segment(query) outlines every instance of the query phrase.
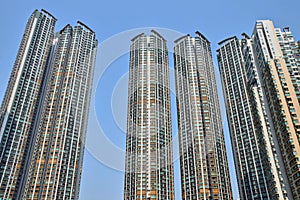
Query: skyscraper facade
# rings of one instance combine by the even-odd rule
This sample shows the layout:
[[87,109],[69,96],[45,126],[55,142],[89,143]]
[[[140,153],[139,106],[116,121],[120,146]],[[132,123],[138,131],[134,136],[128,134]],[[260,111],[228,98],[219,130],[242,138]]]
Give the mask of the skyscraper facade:
[[78,199],[84,148],[89,106],[89,102],[91,91],[93,68],[95,60],[97,44],[94,31],[79,21],[77,25],[73,28],[69,25],[59,32],[55,40],[51,65],[48,82],[46,86],[46,93],[43,106],[43,112],[41,116],[41,121],[37,131],[37,137],[34,146],[34,154],[31,159],[28,177],[26,185],[24,197],[31,199]]
[[274,28],[276,35],[278,41],[285,61],[289,72],[290,73],[293,85],[295,88],[296,95],[298,99],[299,103],[300,101],[300,62],[299,47],[297,42],[295,42],[294,38],[291,31],[289,27],[286,27],[281,30],[280,28]]
[[[24,100],[16,99],[17,104],[26,101],[32,102],[31,98],[35,98],[35,109],[32,110],[33,114],[23,112],[20,116],[26,119],[32,116],[32,119],[26,123],[31,129],[18,131],[17,134],[9,130],[8,133],[13,138],[21,138],[27,135],[26,146],[17,146],[13,142],[11,149],[19,151],[18,155],[23,157],[23,163],[19,165],[22,170],[18,175],[8,176],[7,173],[1,175],[4,180],[8,177],[18,180],[13,187],[1,182],[0,188],[4,191],[2,199],[78,199],[79,193],[83,154],[88,117],[89,105],[96,54],[97,46],[97,42],[94,31],[80,21],[73,29],[69,24],[54,37],[54,21],[51,28],[47,28],[53,17],[46,11],[42,10],[41,12],[35,11],[33,16],[46,16],[50,19],[44,23],[41,27],[46,27],[49,32],[49,39],[47,44],[40,47],[35,45],[45,41],[45,35],[37,31],[41,36],[28,48],[36,50],[37,58],[45,54],[44,62],[39,65],[40,69],[34,67],[32,74],[35,75],[37,69],[39,69],[41,78],[35,81],[31,80],[29,75],[24,78],[24,82],[29,82],[31,87],[36,90],[36,95],[32,97],[32,93],[24,96]],[[20,83],[10,81],[8,87],[7,92]],[[22,91],[14,91],[7,95],[12,97],[16,95],[23,94]],[[22,123],[25,119],[13,118],[17,123]],[[28,57],[28,63],[37,63],[37,61]],[[17,188],[13,192],[7,193],[11,188]],[[32,27],[28,27],[29,32],[35,31]],[[19,73],[27,74],[23,68]],[[14,158],[15,156],[9,154],[8,158]],[[19,68],[24,67],[24,64],[19,64]],[[26,40],[26,32],[22,40]],[[2,153],[8,152],[1,149]],[[28,24],[32,23],[30,18]],[[3,105],[6,105],[6,98]],[[1,128],[6,124],[2,123]],[[22,43],[20,49],[23,50]],[[2,110],[6,107],[2,106]]]
[[276,148],[271,130],[272,128],[269,122],[264,105],[263,93],[260,80],[257,73],[253,67],[253,58],[248,56],[245,58],[243,52],[253,52],[250,42],[250,38],[245,34],[243,34],[245,38],[241,41],[236,37],[231,37],[220,42],[220,48],[217,50],[219,67],[222,81],[223,91],[225,97],[226,107],[232,143],[240,195],[241,199],[288,199],[285,183],[282,178],[284,170],[282,172],[279,160],[280,152],[276,152]]
[[39,98],[49,53],[54,35],[54,28],[56,20],[53,16],[46,11],[42,10],[41,12],[37,11],[33,12],[28,21],[26,27],[13,68],[1,108],[0,127],[0,137],[1,141],[0,146],[0,199],[15,199],[21,184],[22,175],[26,170],[24,167],[27,159],[29,144],[34,135],[32,131],[35,123],[36,114],[39,107]]
[[[299,144],[299,117],[300,113],[299,106],[299,49],[288,27],[282,29],[275,28],[271,20],[258,20],[256,24],[251,38],[244,33],[244,38],[240,41],[235,37],[230,38],[220,43],[221,47],[218,51],[218,59],[221,75],[223,82],[223,89],[226,101],[227,114],[229,120],[232,143],[235,156],[235,165],[238,173],[239,186],[241,197],[245,199],[299,199],[300,186],[299,167],[299,157],[300,153]],[[246,127],[247,123],[251,126]]]
[[[281,41],[280,35],[286,35],[286,33],[278,33],[279,29],[275,29],[271,20],[261,20],[256,22],[255,28],[252,36],[253,56],[255,63],[256,70],[261,78],[266,101],[267,111],[273,124],[275,136],[278,141],[278,145],[281,152],[289,183],[294,199],[299,199],[300,197],[300,146],[299,142],[300,126],[300,109],[299,100],[297,97],[300,88],[296,87],[299,70],[299,67],[293,65],[297,65],[293,53],[288,50],[294,47],[288,47],[286,41]],[[284,45],[279,45],[283,42],[284,42]]]
[[133,38],[130,50],[130,57],[128,107],[126,143],[126,158],[125,173],[124,196],[124,200],[144,200],[148,199],[163,200],[174,200],[174,185],[173,174],[172,151],[172,135],[171,126],[169,68],[168,61],[168,52],[165,39],[157,32],[153,30],[149,37],[143,33]]
[[189,35],[183,36],[175,41],[174,55],[177,101],[178,123],[178,130],[180,150],[181,185],[182,187],[182,199],[186,200],[189,199],[232,199],[232,195],[225,144],[217,92],[214,68],[211,52],[210,43],[201,33],[197,32],[194,38]]

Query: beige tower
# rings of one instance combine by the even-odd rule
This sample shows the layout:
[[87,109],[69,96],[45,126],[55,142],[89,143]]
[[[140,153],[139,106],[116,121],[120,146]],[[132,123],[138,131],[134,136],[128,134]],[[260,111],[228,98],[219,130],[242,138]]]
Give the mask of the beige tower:
[[274,151],[279,151],[279,163],[283,172],[279,179],[285,182],[285,187],[287,190],[287,195],[288,199],[300,199],[300,143],[300,125],[299,84],[300,77],[299,68],[300,64],[297,58],[299,51],[297,45],[294,41],[289,28],[279,29],[274,27],[272,21],[268,20],[259,20],[256,23],[252,37],[248,46],[251,46],[251,51],[245,50],[245,57],[252,56],[252,63],[254,71],[256,72],[261,83],[262,91],[260,94],[264,99],[264,104],[266,115],[268,116],[269,124],[273,133],[273,138],[275,146]]

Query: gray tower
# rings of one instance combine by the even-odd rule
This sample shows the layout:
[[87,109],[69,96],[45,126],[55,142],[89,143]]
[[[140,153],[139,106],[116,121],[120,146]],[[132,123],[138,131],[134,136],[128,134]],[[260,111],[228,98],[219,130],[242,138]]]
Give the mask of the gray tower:
[[214,70],[211,52],[210,43],[201,33],[197,32],[194,38],[189,35],[184,36],[176,40],[174,53],[176,85],[178,120],[178,129],[180,149],[181,182],[182,188],[182,200],[195,199],[215,199],[232,199],[232,194],[223,131]]
[[69,25],[54,36],[54,26],[56,19],[46,11],[35,11],[30,18],[25,31],[2,105],[0,123],[1,136],[0,151],[1,155],[0,160],[1,165],[0,170],[0,199],[78,199],[79,194],[81,174],[91,92],[97,45],[94,32],[84,24],[80,22],[73,28]]
[[23,198],[29,199],[38,197],[40,199],[78,199],[79,193],[84,148],[88,118],[90,97],[92,89],[93,72],[95,63],[97,44],[94,31],[81,22],[78,22],[74,28],[68,25],[58,33],[54,41],[54,46],[52,50],[51,60],[48,79],[45,88],[45,96],[43,100],[42,111],[39,121],[39,126],[36,132],[37,133],[27,179],[25,191]]
[[30,17],[27,24],[19,49],[13,69],[11,74],[6,92],[1,106],[0,129],[0,199],[15,199],[21,184],[22,176],[27,170],[25,166],[27,161],[31,142],[34,136],[33,129],[35,125],[37,112],[40,106],[39,102],[41,89],[43,82],[47,61],[54,35],[54,28],[56,20],[51,14],[44,10],[40,12],[36,10]]
[[126,149],[125,183],[124,190],[124,200],[143,200],[147,199],[166,200],[174,200],[174,185],[173,174],[172,151],[172,137],[171,124],[170,101],[169,67],[168,62],[168,53],[165,39],[156,31],[152,30],[152,34],[148,36],[141,34],[133,38],[130,50],[130,65],[127,126]]

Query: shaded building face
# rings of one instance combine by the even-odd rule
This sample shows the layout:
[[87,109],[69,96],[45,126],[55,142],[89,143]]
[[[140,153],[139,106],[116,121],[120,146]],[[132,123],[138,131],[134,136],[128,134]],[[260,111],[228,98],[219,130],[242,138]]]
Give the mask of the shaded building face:
[[300,146],[299,142],[300,122],[299,87],[298,88],[299,68],[298,63],[292,50],[294,47],[289,45],[289,43],[294,44],[289,35],[290,34],[288,30],[280,31],[280,29],[275,29],[272,21],[266,20],[257,21],[252,37],[253,47],[256,51],[253,53],[257,71],[262,80],[263,88],[265,93],[267,110],[272,120],[275,136],[278,141],[278,149],[280,150],[286,171],[288,181],[287,188],[289,185],[293,196],[288,198],[300,199],[300,179],[299,164]]
[[218,51],[218,59],[226,102],[227,115],[229,120],[232,143],[235,157],[235,163],[238,174],[239,185],[241,197],[245,199],[267,198],[274,199],[299,199],[299,156],[300,151],[299,144],[299,116],[300,112],[299,101],[299,48],[292,35],[288,27],[282,29],[275,28],[271,20],[259,20],[256,23],[252,36],[250,37],[243,33],[244,37],[240,42],[235,36],[225,40],[220,43],[221,47]]
[[10,199],[17,198],[18,192],[22,183],[23,176],[26,170],[26,163],[29,153],[28,149],[34,136],[33,130],[37,111],[41,105],[39,105],[40,91],[42,87],[45,69],[50,49],[54,36],[54,28],[56,19],[48,13],[44,11],[35,11],[30,17],[27,23],[25,30],[13,68],[5,95],[1,106],[0,127],[0,135],[1,139],[0,148],[0,199]]
[[92,80],[97,44],[95,37],[95,33],[80,22],[73,29],[69,24],[58,33],[53,46],[48,79],[45,88],[45,93],[42,113],[35,143],[34,144],[34,153],[31,159],[29,173],[26,185],[24,197],[29,198],[56,199],[77,199],[79,194],[83,155],[86,133],[89,105],[89,100],[91,93]]
[[226,109],[228,118],[237,174],[240,196],[244,199],[287,199],[287,192],[285,188],[286,183],[281,179],[284,167],[279,161],[281,158],[278,152],[274,151],[276,145],[273,136],[272,128],[265,106],[265,98],[263,94],[261,81],[254,67],[255,65],[252,54],[253,50],[250,37],[244,34],[244,39],[240,40],[236,37],[229,38],[219,43],[220,47],[217,51],[218,53],[218,59],[226,105]]
[[[1,171],[0,199],[79,199],[79,193],[83,154],[87,124],[92,81],[97,45],[94,32],[80,21],[73,29],[69,24],[54,37],[54,25],[56,20],[48,11],[42,10],[41,12],[35,11],[29,20],[23,38],[16,61],[1,109],[1,131],[3,131],[1,146]],[[6,155],[10,151],[15,153]],[[11,123],[17,124],[12,126]]]
[[166,41],[157,31],[152,31],[152,35],[148,36],[141,34],[132,39],[130,51],[129,87],[128,102],[127,134],[126,139],[126,158],[125,175],[124,200],[143,199],[174,200],[174,186],[172,156],[172,135],[171,126],[170,103],[169,69],[168,60],[168,53],[166,45]]

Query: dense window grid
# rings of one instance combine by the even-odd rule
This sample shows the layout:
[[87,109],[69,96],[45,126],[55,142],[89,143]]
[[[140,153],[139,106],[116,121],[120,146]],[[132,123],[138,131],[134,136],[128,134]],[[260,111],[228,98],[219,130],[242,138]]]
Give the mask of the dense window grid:
[[148,36],[141,34],[132,39],[130,54],[128,109],[126,145],[126,160],[125,173],[124,200],[146,200],[150,199],[163,200],[174,200],[174,186],[173,173],[172,150],[172,136],[171,125],[170,102],[169,68],[168,61],[168,53],[166,45],[166,40],[156,31],[152,30],[152,34]]
[[[278,29],[275,29],[272,21],[266,20],[257,21],[252,37],[253,55],[257,71],[261,78],[266,100],[267,111],[273,123],[274,131],[283,160],[286,171],[288,182],[286,187],[291,189],[292,195],[294,199],[300,199],[300,167],[299,163],[300,147],[299,140],[300,126],[299,122],[300,116],[300,109],[299,100],[297,96],[299,89],[295,80],[298,76],[298,74],[293,73],[295,66],[289,65],[294,62],[294,56],[289,56],[285,54],[286,48],[280,45],[280,34],[278,34]],[[284,35],[288,32],[284,32],[282,34]]]
[[201,33],[196,32],[197,36],[194,38],[189,35],[183,36],[175,41],[174,53],[176,85],[178,120],[178,128],[180,151],[181,184],[182,188],[182,199],[186,200],[189,199],[205,200],[218,199],[232,199],[232,194],[223,132],[214,71],[211,54],[210,43]]
[[18,192],[22,187],[23,174],[28,170],[25,167],[29,152],[29,148],[31,140],[34,136],[32,130],[34,125],[35,119],[39,105],[39,96],[42,85],[44,72],[45,70],[48,56],[54,35],[54,28],[56,19],[45,11],[34,11],[27,23],[9,82],[1,108],[0,127],[0,137],[1,135],[0,152],[0,199],[13,199],[17,198]]
[[1,155],[1,172],[0,199],[79,199],[79,193],[84,147],[94,66],[96,57],[97,43],[94,31],[79,21],[73,29],[69,24],[54,36],[54,25],[56,20],[48,11],[42,10],[41,12],[35,11],[28,21],[16,61],[1,109]]
[[[241,198],[248,199],[300,199],[299,154],[300,154],[299,139],[299,119],[300,115],[299,96],[299,46],[294,40],[290,29],[287,27],[282,30],[278,28],[274,28],[272,21],[268,20],[257,20],[253,33],[251,37],[243,33],[244,38],[241,41],[234,37],[225,40],[220,43],[221,47],[218,51],[218,59],[221,75],[223,82],[223,89],[226,101],[227,114],[229,120],[232,143],[235,157],[235,163],[238,174],[239,186]],[[243,129],[238,123],[243,120],[248,121],[248,119],[252,120],[252,125],[247,129]],[[246,157],[245,154],[254,153],[253,157]],[[256,187],[247,187],[255,184],[255,181],[259,182]],[[249,114],[242,114],[249,109]],[[252,165],[256,166],[257,170],[253,170]],[[248,151],[251,146],[254,151]],[[240,108],[244,112],[239,112]],[[255,154],[257,148],[257,156]]]
[[264,99],[262,93],[261,84],[257,73],[253,67],[253,58],[250,56],[244,57],[245,52],[251,52],[252,50],[248,36],[243,34],[245,38],[241,41],[236,37],[229,38],[219,43],[221,47],[217,50],[218,54],[218,61],[222,80],[223,90],[225,96],[227,115],[228,117],[234,156],[240,195],[242,199],[287,199],[287,193],[285,189],[285,185],[281,178],[282,174],[278,160],[278,154],[275,150],[273,137],[264,106]]

